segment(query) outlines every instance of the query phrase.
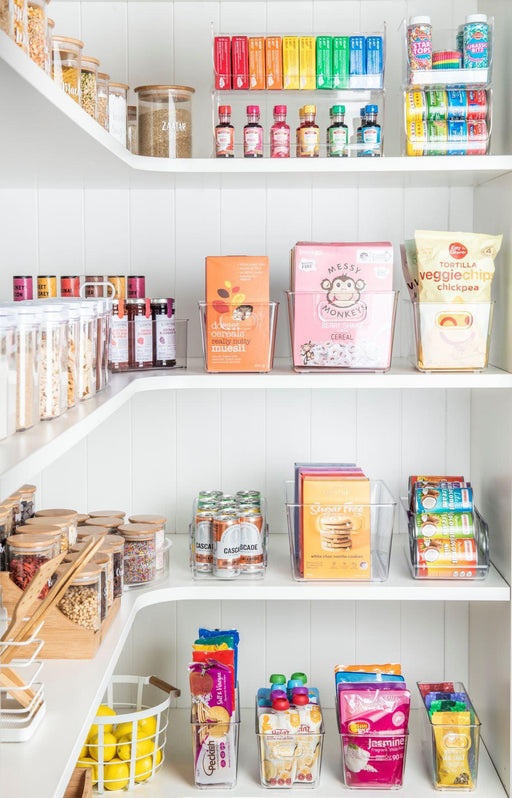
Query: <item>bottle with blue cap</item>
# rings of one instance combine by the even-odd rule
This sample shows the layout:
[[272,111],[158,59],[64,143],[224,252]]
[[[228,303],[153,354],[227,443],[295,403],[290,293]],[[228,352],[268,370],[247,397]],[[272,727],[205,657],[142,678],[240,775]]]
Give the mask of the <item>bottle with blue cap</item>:
[[381,126],[377,123],[378,105],[367,105],[365,108],[365,115],[364,122],[361,129],[361,147],[358,152],[358,156],[363,157],[381,157]]

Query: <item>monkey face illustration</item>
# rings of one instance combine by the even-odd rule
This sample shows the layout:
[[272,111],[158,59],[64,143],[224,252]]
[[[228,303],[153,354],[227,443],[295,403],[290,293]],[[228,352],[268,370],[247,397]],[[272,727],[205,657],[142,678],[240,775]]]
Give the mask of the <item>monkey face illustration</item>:
[[365,283],[362,279],[355,280],[349,276],[343,275],[332,280],[324,279],[321,284],[321,288],[327,292],[327,299],[330,304],[339,308],[348,308],[354,305],[359,301],[361,292],[365,287]]

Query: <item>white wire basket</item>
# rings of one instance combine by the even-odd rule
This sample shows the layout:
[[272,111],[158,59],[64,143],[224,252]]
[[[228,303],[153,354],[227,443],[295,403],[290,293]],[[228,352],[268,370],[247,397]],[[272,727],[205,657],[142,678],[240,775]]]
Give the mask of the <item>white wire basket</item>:
[[[20,643],[4,642],[0,643],[0,654],[15,647],[18,654],[27,654],[12,659],[5,665],[0,665],[0,674],[9,675],[7,669],[12,669],[20,679],[20,684],[7,686],[4,681],[0,681],[0,742],[25,742],[31,738],[40,724],[46,712],[46,704],[44,698],[44,685],[40,678],[43,662],[38,656],[44,643],[41,639],[37,637],[43,624],[41,623],[28,640]],[[26,691],[30,691],[29,701],[21,703],[17,700],[16,695],[20,696]]]
[[[91,767],[93,784],[98,792],[133,789],[137,784],[143,784],[152,780],[164,764],[170,701],[172,697],[179,697],[181,691],[155,676],[146,677],[117,675],[112,677],[102,703],[115,711],[116,715],[102,715],[95,718],[77,763],[78,767]],[[110,739],[110,734],[116,735],[116,744]]]

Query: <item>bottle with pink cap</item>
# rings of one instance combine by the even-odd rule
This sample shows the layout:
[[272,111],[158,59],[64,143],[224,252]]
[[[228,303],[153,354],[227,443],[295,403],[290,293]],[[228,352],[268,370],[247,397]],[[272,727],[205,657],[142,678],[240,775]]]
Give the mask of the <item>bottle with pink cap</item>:
[[260,115],[260,110],[259,106],[248,105],[247,108],[247,123],[244,127],[244,157],[249,158],[259,158],[263,157],[263,131],[262,127],[259,123]]
[[281,158],[290,157],[290,126],[286,123],[287,105],[276,105],[273,110],[274,122],[271,128],[270,135],[270,153],[272,158]]

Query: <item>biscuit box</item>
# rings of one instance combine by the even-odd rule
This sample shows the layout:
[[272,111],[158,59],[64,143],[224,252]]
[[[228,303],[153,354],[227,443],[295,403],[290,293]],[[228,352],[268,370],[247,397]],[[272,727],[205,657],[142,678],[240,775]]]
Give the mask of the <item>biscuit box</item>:
[[207,371],[236,372],[269,371],[270,327],[269,300],[269,267],[268,258],[264,256],[207,256],[206,261],[206,326],[204,339]]
[[298,242],[291,252],[291,320],[292,349],[294,366],[300,368],[328,367],[371,369],[386,369],[390,367],[396,298],[393,292],[393,249],[390,242],[356,243],[318,243]]

